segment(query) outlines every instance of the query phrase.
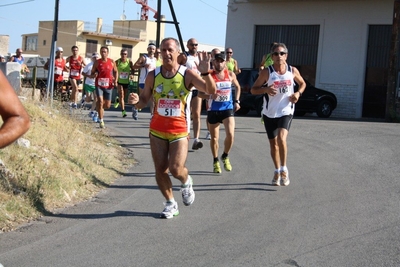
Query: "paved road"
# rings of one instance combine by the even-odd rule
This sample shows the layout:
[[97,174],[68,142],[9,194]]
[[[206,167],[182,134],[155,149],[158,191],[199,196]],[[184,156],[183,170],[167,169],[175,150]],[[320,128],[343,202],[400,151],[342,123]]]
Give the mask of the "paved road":
[[[400,266],[400,166],[400,125],[375,122],[366,122],[335,120],[323,120],[313,117],[298,118],[294,120],[289,138],[289,167],[292,183],[287,187],[274,187],[270,185],[273,170],[265,133],[258,117],[237,117],[236,141],[230,156],[234,171],[215,176],[212,172],[212,157],[206,140],[204,148],[198,151],[190,151],[187,165],[195,182],[196,200],[190,208],[180,204],[180,215],[170,220],[158,219],[163,200],[156,186],[147,133],[149,113],[142,113],[138,121],[120,118],[120,112],[108,111],[106,115],[106,126],[114,128],[112,134],[126,147],[132,150],[138,163],[106,190],[92,200],[64,210],[57,214],[45,217],[15,232],[0,234],[0,261],[5,267],[18,266],[240,266],[299,266],[304,267],[319,266]],[[178,183],[174,180],[175,198],[181,203]]]

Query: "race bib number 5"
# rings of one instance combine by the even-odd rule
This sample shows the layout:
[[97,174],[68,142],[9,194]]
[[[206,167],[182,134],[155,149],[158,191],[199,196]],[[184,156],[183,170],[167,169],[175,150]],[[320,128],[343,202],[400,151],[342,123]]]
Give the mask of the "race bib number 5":
[[166,117],[179,117],[181,114],[181,101],[178,99],[163,99],[163,98],[158,101],[157,110],[159,114],[160,115]]

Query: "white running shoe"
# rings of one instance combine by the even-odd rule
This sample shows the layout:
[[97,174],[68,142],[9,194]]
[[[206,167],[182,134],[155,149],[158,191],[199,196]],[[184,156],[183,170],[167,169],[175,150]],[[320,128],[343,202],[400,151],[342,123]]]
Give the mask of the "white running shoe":
[[280,172],[281,180],[281,184],[284,186],[288,186],[290,183],[289,176],[289,172],[287,169],[286,171],[282,171]]
[[272,181],[272,185],[276,186],[280,186],[281,181],[281,177],[280,173],[275,171],[274,173],[274,177]]
[[211,140],[211,136],[210,132],[207,132],[206,139],[207,140]]
[[188,185],[185,187],[181,187],[182,197],[183,202],[185,206],[189,206],[190,205],[194,202],[195,198],[195,193],[192,186],[193,186],[193,180],[191,176],[189,175],[188,177],[189,181],[189,185]]
[[176,201],[174,202],[164,202],[164,206],[165,206],[163,211],[161,212],[160,217],[163,218],[169,219],[174,217],[175,216],[179,215],[178,205]]

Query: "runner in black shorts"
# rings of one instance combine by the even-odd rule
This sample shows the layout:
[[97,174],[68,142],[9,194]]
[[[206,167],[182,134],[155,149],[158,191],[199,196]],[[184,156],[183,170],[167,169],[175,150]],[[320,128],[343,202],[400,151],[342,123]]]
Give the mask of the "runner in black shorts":
[[291,124],[293,116],[294,115],[281,116],[283,117],[275,118],[268,118],[267,116],[263,115],[264,126],[269,139],[273,139],[278,136],[279,130],[280,127],[289,131]]
[[[279,186],[281,185],[286,186],[290,184],[289,173],[287,166],[287,155],[288,151],[287,144],[287,139],[294,111],[295,104],[299,99],[304,91],[306,86],[305,82],[297,68],[291,66],[286,63],[288,50],[285,44],[281,43],[275,43],[271,49],[271,57],[273,64],[261,70],[257,79],[251,89],[251,93],[257,95],[265,95],[263,98],[263,112],[262,110],[264,125],[268,136],[270,147],[270,153],[275,169],[272,181],[272,185]],[[297,91],[294,93],[294,86],[295,82],[299,86]]]

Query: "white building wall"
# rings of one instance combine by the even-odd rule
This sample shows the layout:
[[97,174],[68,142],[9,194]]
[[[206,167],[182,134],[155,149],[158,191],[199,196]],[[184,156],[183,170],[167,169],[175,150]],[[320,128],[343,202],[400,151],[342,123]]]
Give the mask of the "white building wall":
[[[316,80],[315,86],[335,93],[338,99],[338,106],[331,116],[338,117],[360,118],[362,114],[362,106],[365,75],[368,34],[368,25],[392,24],[393,6],[393,0],[353,0],[333,1],[329,0],[311,1],[269,1],[253,3],[235,3],[231,0],[228,10],[226,41],[226,46],[232,46],[235,52],[235,57],[241,67],[252,67],[255,32],[255,25],[320,25],[320,30]],[[290,46],[289,48],[288,62],[290,63]],[[266,47],[266,52],[270,48]]]

